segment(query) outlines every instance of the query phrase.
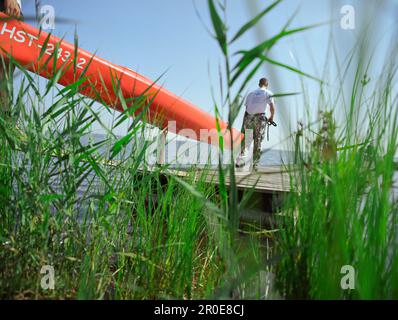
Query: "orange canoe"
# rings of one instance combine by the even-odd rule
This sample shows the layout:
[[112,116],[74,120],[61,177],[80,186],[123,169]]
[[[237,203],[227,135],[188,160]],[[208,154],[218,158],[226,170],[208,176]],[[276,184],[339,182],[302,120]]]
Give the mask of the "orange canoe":
[[[119,111],[124,111],[115,89],[115,82],[119,83],[119,91],[126,100],[145,94],[151,101],[148,111],[147,122],[162,128],[168,128],[172,132],[214,145],[218,145],[218,135],[216,129],[216,119],[212,116],[194,105],[139,74],[127,68],[122,67],[100,58],[89,52],[79,48],[75,49],[75,45],[60,39],[23,22],[15,20],[7,20],[7,15],[0,13],[0,39],[1,55],[6,56],[11,55],[14,60],[29,70],[46,78],[51,78],[54,74],[54,69],[63,68],[62,76],[58,79],[59,84],[66,86],[75,82],[83,73],[86,80],[79,86],[79,92],[88,97],[103,103]],[[227,130],[227,124],[220,120],[220,126],[224,136],[224,144],[227,149],[231,147],[230,134]],[[240,143],[243,136],[240,131],[233,129],[232,133],[234,144]],[[135,113],[140,113],[139,108]]]

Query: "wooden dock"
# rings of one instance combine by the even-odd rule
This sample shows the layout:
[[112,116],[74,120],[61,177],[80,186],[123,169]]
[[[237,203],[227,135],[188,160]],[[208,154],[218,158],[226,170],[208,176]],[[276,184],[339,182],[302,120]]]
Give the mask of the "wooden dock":
[[[291,173],[287,171],[287,168],[282,166],[269,166],[265,167],[259,167],[258,170],[250,172],[244,172],[238,169],[235,174],[238,190],[238,201],[241,201],[245,195],[249,195],[250,199],[241,209],[240,214],[240,218],[241,222],[246,222],[271,228],[275,228],[274,214],[281,214],[281,210],[286,197],[291,190],[290,181]],[[155,167],[148,167],[144,170],[155,171],[160,170],[160,173],[163,178],[163,183],[167,184],[170,177],[187,178],[191,181],[203,181],[217,186],[219,183],[219,172],[215,169],[209,169],[205,170],[198,168],[190,168],[185,170],[154,166]],[[226,186],[231,183],[226,171]]]
[[[288,172],[285,167],[279,166],[269,166],[265,167],[259,167],[257,171],[247,172],[237,170],[235,175],[238,189],[243,190],[252,190],[257,193],[284,193],[290,191],[290,177]],[[193,174],[191,171],[167,169],[163,171],[165,175],[171,175],[179,177],[185,177]],[[206,172],[205,181],[211,183],[218,184],[219,182],[218,170],[209,170]],[[197,179],[205,173],[199,169],[194,172]],[[229,185],[230,181],[229,175],[226,175],[226,184]]]

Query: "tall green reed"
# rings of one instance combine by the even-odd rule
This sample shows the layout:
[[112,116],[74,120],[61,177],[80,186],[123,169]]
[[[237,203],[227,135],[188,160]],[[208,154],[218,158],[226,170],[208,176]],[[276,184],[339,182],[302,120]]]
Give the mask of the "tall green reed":
[[[178,183],[163,174],[162,167],[147,167],[146,152],[153,141],[143,141],[145,112],[152,100],[144,95],[133,99],[119,98],[125,112],[116,115],[106,104],[100,107],[77,93],[85,79],[84,74],[72,84],[62,89],[55,84],[64,71],[58,70],[43,89],[39,87],[39,81],[10,57],[10,63],[17,65],[21,79],[18,90],[14,90],[12,76],[7,80],[8,96],[12,105],[13,120],[0,116],[1,142],[0,175],[1,179],[0,252],[0,296],[4,298],[73,298],[90,299],[201,298],[209,296],[219,281],[221,265],[214,241],[208,234],[208,226],[203,214],[206,209],[204,200],[194,196]],[[41,268],[46,265],[54,266],[55,273],[55,290],[43,290],[40,286]],[[215,198],[214,190],[190,173],[185,182],[203,192],[205,198]],[[92,134],[94,124],[98,125],[107,133],[99,142]],[[110,127],[100,119],[104,111],[115,117]],[[127,128],[124,137],[118,137],[112,132],[124,124]],[[131,120],[132,111],[139,108],[144,110]],[[118,90],[117,78],[115,80],[114,90]]]
[[[395,174],[394,161],[397,151],[397,96],[394,86],[397,67],[394,58],[385,61],[379,77],[370,83],[367,76],[371,60],[367,61],[359,43],[351,54],[360,56],[356,66],[351,57],[343,68],[355,71],[352,82],[347,77],[348,73],[339,74],[338,91],[323,87],[321,91],[327,94],[320,96],[320,121],[303,132],[298,144],[300,159],[294,167],[296,171],[292,176],[292,190],[285,207],[286,215],[281,222],[284,226],[277,242],[279,251],[289,253],[282,256],[277,268],[277,281],[279,289],[287,298],[314,299],[397,299],[397,255],[396,190],[393,185]],[[344,287],[345,266],[351,266],[355,272],[351,290]],[[335,105],[348,106],[342,121],[337,123],[334,115],[342,109],[333,110]],[[347,102],[341,93],[348,84],[351,89]]]

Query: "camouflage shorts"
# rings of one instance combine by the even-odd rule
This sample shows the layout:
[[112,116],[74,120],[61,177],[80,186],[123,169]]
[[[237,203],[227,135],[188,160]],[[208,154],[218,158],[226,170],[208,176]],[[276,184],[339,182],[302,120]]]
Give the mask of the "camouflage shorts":
[[243,132],[249,129],[253,130],[253,139],[254,143],[253,152],[253,158],[254,162],[258,162],[261,156],[261,144],[265,136],[266,131],[267,117],[263,114],[257,114],[251,115],[246,112],[244,117],[243,124]]

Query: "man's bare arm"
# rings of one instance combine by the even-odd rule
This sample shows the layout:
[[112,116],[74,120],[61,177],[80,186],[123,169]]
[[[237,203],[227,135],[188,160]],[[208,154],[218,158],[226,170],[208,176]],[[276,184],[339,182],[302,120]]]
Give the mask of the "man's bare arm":
[[4,3],[5,12],[10,16],[17,17],[21,17],[21,9],[18,3],[18,1],[14,0],[5,0]]
[[271,115],[269,119],[270,122],[273,122],[275,111],[275,106],[273,102],[272,102],[268,105],[270,105],[270,109]]

